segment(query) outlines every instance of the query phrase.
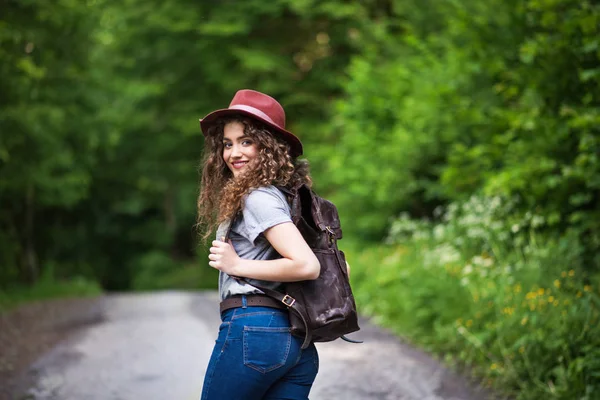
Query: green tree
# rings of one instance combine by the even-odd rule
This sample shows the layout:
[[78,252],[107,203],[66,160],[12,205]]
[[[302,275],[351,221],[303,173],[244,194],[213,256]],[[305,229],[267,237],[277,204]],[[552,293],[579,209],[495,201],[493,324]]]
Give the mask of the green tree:
[[89,66],[88,52],[91,31],[95,18],[88,10],[87,4],[68,0],[61,0],[52,4],[30,1],[3,1],[0,31],[0,184],[0,251],[1,277],[3,283],[15,279],[34,281],[40,273],[40,261],[52,256],[52,240],[61,240],[50,235],[53,226],[61,221],[65,210],[69,210],[88,194],[90,186],[90,169],[94,164],[96,151],[103,141],[92,123],[91,101],[87,93],[89,81],[86,73]]

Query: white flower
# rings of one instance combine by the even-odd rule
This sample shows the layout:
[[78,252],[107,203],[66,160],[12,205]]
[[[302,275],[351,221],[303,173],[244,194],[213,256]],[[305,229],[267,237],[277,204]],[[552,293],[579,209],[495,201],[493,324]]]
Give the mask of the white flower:
[[440,224],[441,225],[436,225],[433,232],[436,239],[442,239],[444,236],[445,231],[444,226]]
[[484,260],[483,257],[479,256],[474,256],[472,259],[473,264],[478,265],[483,265]]
[[545,221],[544,222],[544,217],[538,215],[534,215],[531,221],[531,222],[532,227],[538,227],[543,225]]
[[466,275],[470,274],[473,270],[472,266],[471,264],[467,264],[463,269],[463,274]]
[[493,265],[494,263],[493,259],[491,258],[485,258],[482,263],[483,266],[485,267],[489,267]]

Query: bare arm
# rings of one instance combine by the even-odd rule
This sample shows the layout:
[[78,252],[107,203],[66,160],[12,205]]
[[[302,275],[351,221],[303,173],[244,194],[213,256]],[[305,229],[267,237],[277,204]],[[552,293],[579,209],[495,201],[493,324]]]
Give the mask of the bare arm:
[[216,240],[212,242],[209,258],[209,265],[232,276],[238,276],[247,278],[271,281],[287,282],[316,279],[320,272],[320,264],[312,251],[294,224],[290,222],[286,222],[267,229],[264,233],[266,238],[282,258],[273,260],[249,260],[240,258],[230,243]]

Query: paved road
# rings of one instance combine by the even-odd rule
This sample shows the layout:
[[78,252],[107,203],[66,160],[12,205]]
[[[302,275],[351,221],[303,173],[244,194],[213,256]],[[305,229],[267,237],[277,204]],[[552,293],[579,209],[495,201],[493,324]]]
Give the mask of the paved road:
[[[159,293],[117,295],[102,298],[100,322],[85,329],[47,353],[34,364],[29,374],[32,384],[25,398],[33,400],[155,400],[191,400],[199,398],[204,373],[216,334],[219,322],[216,293],[159,292]],[[361,331],[353,336],[366,340],[364,344],[351,344],[341,341],[318,344],[321,369],[311,393],[311,400],[371,400],[484,400],[484,396],[468,389],[463,379],[452,374],[426,355],[400,343],[397,339],[364,321]]]

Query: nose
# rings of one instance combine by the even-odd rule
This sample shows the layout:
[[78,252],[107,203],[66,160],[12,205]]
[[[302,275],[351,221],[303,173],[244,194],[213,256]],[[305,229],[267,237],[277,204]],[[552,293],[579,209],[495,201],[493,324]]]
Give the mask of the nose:
[[233,144],[231,150],[231,157],[233,158],[237,158],[241,157],[241,149],[239,145],[235,144]]

